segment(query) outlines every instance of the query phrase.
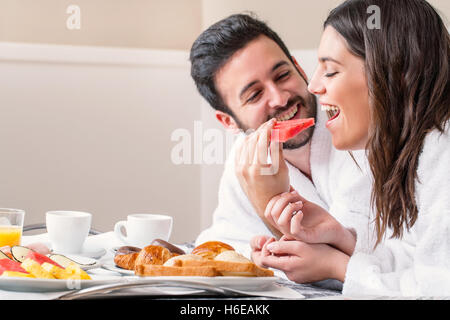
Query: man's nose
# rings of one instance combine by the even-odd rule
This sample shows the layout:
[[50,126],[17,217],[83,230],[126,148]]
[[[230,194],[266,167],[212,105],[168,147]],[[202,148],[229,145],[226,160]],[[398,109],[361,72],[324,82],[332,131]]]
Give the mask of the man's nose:
[[268,102],[270,107],[273,108],[282,107],[286,106],[290,96],[290,92],[283,90],[274,84],[269,86],[269,91],[270,95],[269,102]]
[[324,94],[325,92],[325,88],[320,80],[318,73],[318,69],[317,68],[314,74],[311,79],[310,83],[308,85],[308,91],[312,93],[317,95]]

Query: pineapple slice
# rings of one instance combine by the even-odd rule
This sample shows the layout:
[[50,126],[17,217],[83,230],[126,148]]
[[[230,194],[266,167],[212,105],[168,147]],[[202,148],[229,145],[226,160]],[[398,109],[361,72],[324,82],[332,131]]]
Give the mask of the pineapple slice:
[[67,279],[69,275],[66,271],[65,269],[61,268],[49,263],[46,262],[42,264],[41,267],[48,272],[54,277],[57,279]]
[[13,271],[4,271],[1,276],[4,277],[21,277],[32,278],[36,278],[31,274],[21,272]]
[[31,274],[32,275],[37,278],[50,279],[55,279],[55,278],[51,273],[44,269],[42,267],[39,263],[29,258],[27,258],[21,263],[21,267]]
[[87,272],[82,269],[81,269],[79,265],[73,262],[71,262],[65,269],[66,273],[69,273],[70,275],[70,279],[90,280],[91,280],[91,278],[87,273]]

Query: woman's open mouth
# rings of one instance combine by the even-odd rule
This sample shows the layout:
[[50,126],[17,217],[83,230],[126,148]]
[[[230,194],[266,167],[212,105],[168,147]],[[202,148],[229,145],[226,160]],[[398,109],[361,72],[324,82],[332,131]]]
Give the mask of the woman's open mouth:
[[331,118],[327,121],[327,125],[328,125],[333,121],[338,118],[340,114],[340,110],[338,106],[332,105],[322,104],[321,107],[322,110],[327,111],[327,113],[330,117]]

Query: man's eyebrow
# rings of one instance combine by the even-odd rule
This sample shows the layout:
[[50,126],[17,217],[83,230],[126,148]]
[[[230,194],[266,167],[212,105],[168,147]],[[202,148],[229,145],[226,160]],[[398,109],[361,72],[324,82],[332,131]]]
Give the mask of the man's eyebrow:
[[271,71],[272,72],[273,72],[280,67],[284,65],[288,65],[288,62],[286,61],[279,61],[281,62],[276,63],[273,67]]
[[326,56],[327,57],[321,57],[320,56],[319,61],[323,63],[324,62],[329,61],[342,65],[340,62],[330,57]]
[[240,98],[242,98],[242,97],[246,91],[258,82],[259,81],[253,81],[251,82],[245,86],[244,87],[241,91],[239,95]]
[[[250,88],[258,82],[259,81],[253,81],[251,82],[245,86],[243,88],[240,92],[239,97],[242,98],[243,94]],[[285,61],[281,61],[277,63],[272,67],[271,72],[273,72],[279,68],[284,65],[288,65],[289,64]]]

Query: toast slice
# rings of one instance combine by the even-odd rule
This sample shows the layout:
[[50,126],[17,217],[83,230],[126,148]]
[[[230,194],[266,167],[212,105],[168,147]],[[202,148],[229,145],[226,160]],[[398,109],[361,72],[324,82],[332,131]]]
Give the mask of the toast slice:
[[192,268],[211,267],[215,269],[220,275],[225,276],[236,276],[259,277],[267,277],[274,276],[274,272],[269,269],[262,268],[258,266],[252,262],[235,262],[215,260],[208,260],[204,261],[200,260],[177,260],[179,266],[183,268]]
[[135,274],[141,276],[195,276],[212,277],[220,275],[214,267],[208,266],[191,266],[187,267],[175,266],[153,265],[147,264],[142,264],[140,265],[136,265],[135,270]]

